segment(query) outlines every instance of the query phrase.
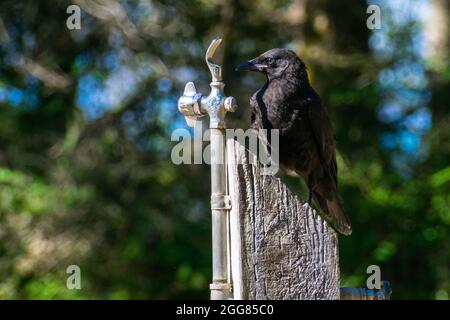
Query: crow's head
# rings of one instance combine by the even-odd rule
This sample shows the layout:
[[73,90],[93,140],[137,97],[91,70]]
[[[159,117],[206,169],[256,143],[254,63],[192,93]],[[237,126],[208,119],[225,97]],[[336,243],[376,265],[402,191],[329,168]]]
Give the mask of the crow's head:
[[245,62],[239,65],[236,69],[236,71],[258,71],[264,73],[267,77],[269,81],[278,78],[286,78],[288,79],[293,77],[300,80],[307,79],[306,67],[302,61],[297,56],[294,52],[288,49],[280,48],[274,48],[262,54],[256,58]]

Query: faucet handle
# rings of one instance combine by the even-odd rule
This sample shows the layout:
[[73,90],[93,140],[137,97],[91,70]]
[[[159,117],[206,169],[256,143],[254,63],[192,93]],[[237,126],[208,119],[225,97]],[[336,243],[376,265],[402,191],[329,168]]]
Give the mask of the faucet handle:
[[194,127],[196,120],[204,115],[201,108],[201,102],[202,94],[198,92],[193,82],[188,82],[185,87],[183,95],[179,98],[178,103],[178,108],[180,112],[184,115],[187,123],[189,127]]

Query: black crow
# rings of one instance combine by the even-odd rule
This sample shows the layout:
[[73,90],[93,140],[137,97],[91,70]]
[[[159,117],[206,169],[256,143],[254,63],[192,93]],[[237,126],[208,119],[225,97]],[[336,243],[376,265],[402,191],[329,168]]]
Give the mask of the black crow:
[[332,124],[318,94],[310,85],[305,65],[292,50],[276,48],[268,51],[256,58],[239,65],[236,70],[258,71],[264,73],[267,79],[266,84],[253,95],[250,100],[252,111],[251,122],[254,129],[279,129],[280,139],[280,168],[294,171],[304,179],[308,187],[309,193],[309,205],[312,198],[328,220],[337,231],[345,235],[351,234],[351,226],[348,218],[342,208],[338,192],[337,180],[336,147],[335,136]]

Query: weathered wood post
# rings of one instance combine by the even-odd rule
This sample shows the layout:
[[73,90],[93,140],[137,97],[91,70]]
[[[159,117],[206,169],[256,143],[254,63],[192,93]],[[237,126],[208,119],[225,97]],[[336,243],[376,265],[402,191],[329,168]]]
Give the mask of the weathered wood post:
[[230,216],[231,260],[234,299],[340,299],[339,280],[338,238],[336,232],[306,203],[295,194],[275,176],[262,174],[262,165],[255,159],[257,155],[251,153],[237,141],[230,138],[227,142],[228,175],[229,189],[232,205]]

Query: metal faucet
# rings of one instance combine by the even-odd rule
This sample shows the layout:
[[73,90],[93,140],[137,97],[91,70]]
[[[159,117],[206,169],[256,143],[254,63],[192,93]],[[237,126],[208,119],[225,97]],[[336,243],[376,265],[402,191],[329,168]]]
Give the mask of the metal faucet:
[[225,97],[224,90],[225,83],[222,80],[222,67],[214,63],[212,59],[218,47],[220,46],[222,39],[217,36],[211,43],[206,52],[205,59],[212,76],[211,91],[208,96],[204,96],[202,93],[198,92],[193,82],[188,82],[185,87],[183,95],[178,99],[178,109],[185,117],[188,125],[192,127],[194,126],[195,120],[208,114],[210,118],[210,128],[212,128],[226,129],[225,118],[226,112],[234,112],[237,107],[236,101],[234,97]]
[[185,87],[183,95],[178,99],[178,109],[184,115],[189,126],[194,127],[196,120],[208,114],[210,118],[210,142],[211,160],[211,200],[212,222],[212,260],[213,278],[210,287],[212,300],[223,300],[232,298],[232,286],[230,277],[229,244],[229,236],[227,227],[231,205],[227,192],[225,154],[226,147],[225,140],[225,131],[226,127],[225,118],[227,112],[235,112],[237,105],[234,97],[225,97],[224,90],[225,85],[222,80],[222,68],[213,62],[213,57],[222,40],[216,37],[211,43],[206,52],[205,59],[212,76],[211,91],[207,97],[198,92],[193,82],[188,82]]

